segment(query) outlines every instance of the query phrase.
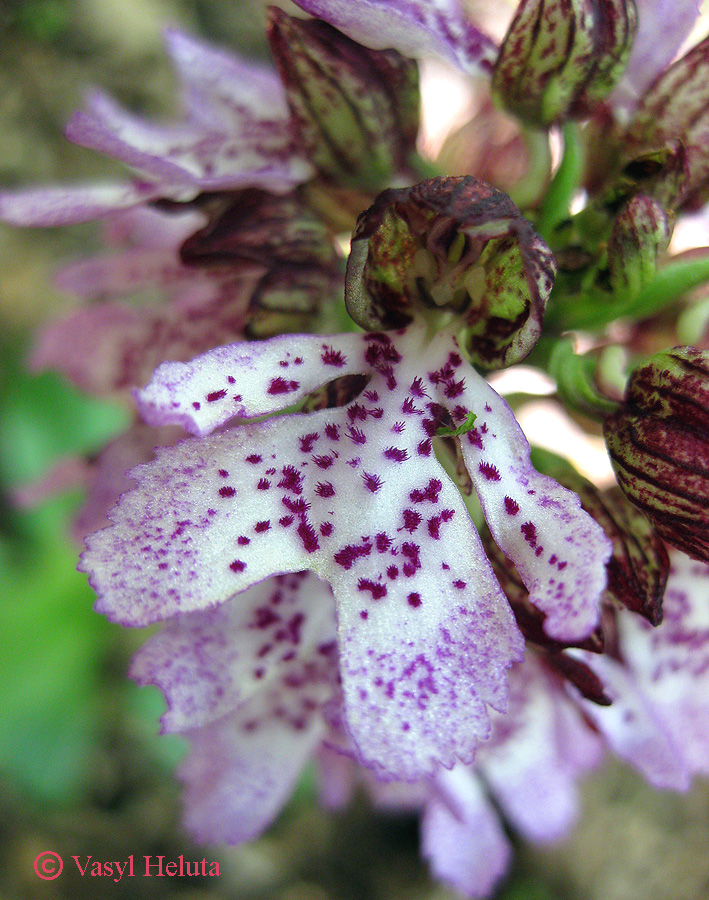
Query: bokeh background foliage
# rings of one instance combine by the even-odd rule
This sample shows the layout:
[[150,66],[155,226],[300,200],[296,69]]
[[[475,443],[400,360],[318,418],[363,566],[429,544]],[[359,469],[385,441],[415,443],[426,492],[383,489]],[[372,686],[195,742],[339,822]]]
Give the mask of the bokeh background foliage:
[[[71,300],[52,287],[52,273],[62,261],[79,258],[97,247],[95,229],[86,226],[31,233],[0,228],[0,511],[0,899],[98,897],[231,897],[246,900],[369,900],[406,897],[415,900],[445,900],[453,895],[432,883],[419,859],[416,821],[374,813],[360,796],[348,811],[331,816],[317,809],[315,777],[307,776],[278,824],[263,839],[243,848],[195,848],[179,826],[179,789],[172,772],[184,748],[179,740],[157,736],[157,719],[163,707],[159,692],[135,687],[124,678],[128,660],[143,636],[113,626],[92,612],[92,594],[84,577],[75,572],[77,550],[68,526],[82,499],[79,491],[65,492],[31,509],[18,509],[13,500],[18,489],[39,480],[58,460],[94,451],[125,426],[128,410],[89,400],[52,373],[30,374],[26,362],[37,326],[67,309]],[[98,84],[136,111],[158,116],[174,110],[174,81],[161,48],[160,31],[173,24],[254,56],[265,56],[263,0],[8,0],[0,8],[0,182],[4,187],[39,182],[61,182],[118,174],[118,167],[62,140],[62,128],[88,85]],[[506,900],[547,900],[551,898],[699,900],[709,895],[707,789],[701,785],[687,797],[656,796],[620,766],[611,766],[588,783],[584,824],[566,844],[545,852],[519,849],[515,871],[499,895]],[[220,860],[219,879],[135,878],[123,883],[79,877],[71,855],[115,860],[161,854],[175,860],[181,853],[190,859]],[[33,873],[35,854],[49,848],[63,855],[66,869],[56,881],[41,882]]]

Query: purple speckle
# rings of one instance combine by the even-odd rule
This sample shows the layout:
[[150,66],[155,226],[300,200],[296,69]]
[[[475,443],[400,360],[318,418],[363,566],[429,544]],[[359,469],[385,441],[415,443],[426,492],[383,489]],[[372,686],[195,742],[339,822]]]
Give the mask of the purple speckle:
[[417,529],[422,521],[422,517],[419,513],[412,509],[405,509],[403,512],[403,529],[413,534]]
[[369,614],[367,610],[361,610],[359,616],[360,614],[360,618],[364,620],[368,619]]
[[537,537],[535,525],[531,522],[525,522],[520,528],[521,533],[523,534],[524,538],[529,545],[534,548],[536,544]]
[[245,458],[245,461],[250,464],[259,464],[262,460],[262,456],[258,454],[251,454]]
[[325,432],[327,436],[330,440],[337,441],[339,440],[339,426],[335,424],[328,424],[325,428]]
[[327,345],[323,345],[323,350],[321,354],[321,359],[323,364],[337,368],[342,368],[346,363],[346,358],[342,352]]
[[430,439],[427,439],[420,442],[417,447],[417,454],[420,456],[429,457],[432,451],[432,443]]
[[235,560],[230,563],[229,567],[234,573],[238,573],[243,572],[246,568],[246,563],[240,560]]
[[269,480],[265,478],[261,478],[257,485],[257,490],[268,490],[271,484]]
[[223,469],[219,469],[218,472],[219,476],[224,478],[229,477],[229,473],[227,470]]
[[375,539],[377,551],[380,553],[384,553],[390,548],[392,544],[392,540],[385,533],[381,532],[376,535]]
[[279,519],[279,525],[284,528],[288,527],[292,524],[294,520],[294,516],[284,516]]
[[389,447],[382,453],[386,458],[392,461],[400,463],[404,461],[408,458],[408,450],[394,447]]
[[363,472],[362,476],[365,488],[370,492],[375,493],[379,491],[383,483],[381,479],[378,475],[371,473]]
[[251,543],[250,539],[246,536],[242,535],[237,539],[237,544],[241,546],[245,546]]
[[347,434],[350,439],[356,444],[362,445],[366,443],[366,436],[362,430],[353,426],[349,426],[347,430]]
[[199,410],[201,409],[201,405],[199,402],[195,401],[192,404],[193,408],[198,411]]
[[299,385],[299,382],[292,380],[287,380],[280,376],[272,379],[267,390],[268,395],[277,395],[290,393],[298,389]]
[[417,608],[421,605],[422,601],[420,594],[417,592],[411,592],[407,597],[407,601],[409,605],[413,608]]
[[278,487],[282,488],[297,494],[301,494],[303,477],[293,465],[287,465],[282,468],[282,478],[278,483]]
[[256,533],[263,533],[267,531],[271,528],[270,520],[264,520],[256,523],[254,529]]
[[498,469],[492,464],[485,462],[481,462],[478,467],[480,472],[486,480],[496,482],[502,480]]
[[310,453],[315,443],[319,439],[319,435],[316,431],[308,434],[304,435],[299,438],[301,452]]
[[319,529],[322,536],[327,537],[333,532],[333,524],[330,522],[325,522],[320,525]]
[[313,461],[317,467],[324,470],[330,467],[334,464],[334,458],[328,455],[319,455],[313,457]]
[[222,399],[226,396],[227,392],[225,388],[220,390],[214,391],[207,394],[206,398],[207,402],[211,403]]
[[375,582],[369,579],[361,578],[358,582],[357,589],[362,592],[367,591],[371,593],[372,599],[377,600],[381,599],[387,595],[387,587],[379,582]]
[[228,498],[232,497],[236,495],[236,489],[230,486],[223,486],[218,490],[219,495],[223,498]]
[[387,568],[387,575],[389,579],[394,580],[398,577],[399,573],[398,566],[392,565]]
[[508,496],[505,496],[504,501],[505,510],[509,516],[513,516],[517,515],[520,508],[518,503],[512,498]]
[[432,478],[423,490],[419,489],[415,489],[410,492],[409,496],[412,502],[419,503],[426,501],[433,503],[437,503],[439,494],[443,486],[440,480]]
[[331,497],[335,495],[335,490],[333,485],[329,482],[321,482],[316,485],[315,492],[319,497],[323,498],[327,498]]
[[369,556],[372,549],[372,544],[367,541],[360,545],[347,545],[339,550],[334,556],[334,561],[339,565],[348,570],[352,567],[359,558]]
[[308,553],[312,553],[319,549],[319,542],[315,531],[311,524],[302,520],[298,527],[297,532],[303,544],[304,548]]
[[466,582],[459,579],[455,581],[454,580],[453,585],[456,589],[461,590],[465,588],[466,586]]

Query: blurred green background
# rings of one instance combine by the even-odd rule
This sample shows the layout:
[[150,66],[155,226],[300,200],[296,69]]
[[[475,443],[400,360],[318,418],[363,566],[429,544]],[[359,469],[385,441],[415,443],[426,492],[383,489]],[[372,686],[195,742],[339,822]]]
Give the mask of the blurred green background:
[[[318,810],[313,778],[308,776],[275,827],[261,840],[242,848],[195,848],[180,827],[179,787],[171,773],[184,748],[178,739],[157,737],[157,720],[163,707],[158,691],[138,688],[124,677],[129,658],[145,635],[116,628],[92,612],[92,593],[75,567],[78,550],[69,537],[69,524],[82,499],[78,492],[64,493],[32,509],[19,509],[12,503],[17,489],[38,481],[58,460],[95,451],[127,423],[127,411],[86,398],[57,376],[28,374],[26,360],[36,329],[68,308],[71,301],[52,287],[52,273],[64,260],[81,258],[97,246],[93,226],[31,232],[0,227],[0,691],[0,900],[95,897],[231,897],[246,900],[377,900],[383,898],[443,900],[454,895],[432,882],[418,858],[417,822],[375,814],[360,797],[347,812],[331,816]],[[0,186],[85,180],[121,172],[119,167],[63,140],[62,128],[89,85],[99,85],[136,111],[160,117],[174,110],[174,79],[162,51],[160,32],[172,24],[255,56],[265,56],[263,1],[253,0],[7,0],[0,9]],[[593,900],[700,900],[709,896],[708,789],[700,785],[687,797],[653,794],[621,766],[611,765],[588,782],[584,823],[565,845],[543,851],[520,847],[512,876],[499,895],[507,900],[570,898]],[[220,878],[132,878],[129,883],[79,877],[71,855],[115,860],[161,854],[175,860],[182,853],[188,859],[220,860]],[[66,870],[55,881],[40,881],[33,872],[34,856],[47,849],[63,855]]]

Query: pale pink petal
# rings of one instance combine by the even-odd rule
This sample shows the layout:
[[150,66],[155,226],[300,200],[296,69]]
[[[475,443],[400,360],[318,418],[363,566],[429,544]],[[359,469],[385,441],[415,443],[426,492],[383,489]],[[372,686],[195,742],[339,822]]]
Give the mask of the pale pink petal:
[[137,421],[116,439],[110,443],[93,459],[86,463],[85,485],[87,496],[73,524],[72,534],[80,544],[87,535],[109,525],[108,514],[121,495],[133,487],[134,483],[126,473],[137,465],[153,460],[155,446],[167,446],[175,443],[184,436],[184,431],[178,427],[154,428]]
[[439,55],[471,74],[492,70],[498,50],[493,41],[470,22],[458,0],[295,0],[296,4],[308,13],[329,22],[358,43],[376,50],[392,48],[411,58],[432,55]]
[[[221,287],[217,281],[203,281],[205,289],[200,293],[201,276],[195,274],[193,281],[185,280],[190,293],[178,303],[142,307],[116,303],[88,306],[47,328],[41,334],[31,360],[34,369],[52,368],[59,371],[84,390],[98,395],[141,385],[147,381],[155,366],[165,359],[186,359],[222,341],[241,336],[248,302],[255,282],[246,278]],[[106,260],[96,260],[70,272],[69,277],[80,281],[73,285],[92,293],[103,284],[108,295],[120,285],[138,287],[146,275],[145,256],[139,253],[135,268],[124,272]],[[168,265],[162,273],[167,283],[173,277],[172,287],[180,287],[179,270]],[[81,354],[76,352],[76,338],[81,340]]]
[[15,191],[0,192],[0,219],[13,225],[24,227],[56,227],[86,222],[101,218],[128,207],[147,202],[160,195],[160,189],[153,184],[125,182],[85,185],[33,188]]
[[134,249],[108,256],[94,257],[66,266],[58,272],[55,280],[58,287],[83,299],[97,297],[122,296],[140,290],[169,287],[182,282],[207,280],[207,276],[199,271],[192,270],[181,264],[174,249]]
[[288,716],[276,717],[271,707],[260,714],[260,704],[253,704],[258,708],[230,715],[190,734],[191,751],[180,767],[178,774],[184,785],[185,825],[200,843],[228,842],[233,844],[256,838],[271,824],[293,791],[303,767],[317,746],[325,729],[321,721],[315,716],[293,722]]
[[459,765],[449,772],[440,772],[436,779],[437,792],[428,804],[422,822],[422,854],[428,861],[433,875],[451,886],[466,897],[488,897],[508,869],[511,856],[511,848],[492,805],[485,797],[479,782],[471,770]]
[[591,654],[583,654],[583,659],[602,679],[605,691],[612,701],[610,707],[601,707],[587,701],[581,701],[588,717],[598,729],[614,752],[637,768],[654,787],[667,789],[682,790],[689,786],[690,773],[681,750],[681,735],[674,735],[630,673],[619,663],[605,656],[595,657]]
[[247,61],[176,30],[169,30],[164,34],[167,50],[180,77],[185,104],[191,118],[215,130],[242,131],[252,119],[287,122],[289,113],[283,88],[275,68]]
[[560,682],[543,668],[533,655],[529,654],[525,662],[514,667],[509,674],[510,695],[507,714],[493,716],[493,732],[491,741],[480,749],[475,764],[514,827],[529,840],[537,842],[556,841],[567,835],[579,812],[579,798],[576,784],[579,776],[599,762],[603,752],[599,738],[583,720],[566,695]]
[[104,153],[160,182],[161,196],[181,201],[191,200],[198,192],[254,187],[283,192],[308,179],[314,171],[308,162],[290,150],[291,139],[286,123],[250,122],[247,134],[196,128],[194,123],[155,124],[124,110],[104,93],[96,91],[88,97],[87,110],[75,113],[66,129],[67,137],[75,143]]

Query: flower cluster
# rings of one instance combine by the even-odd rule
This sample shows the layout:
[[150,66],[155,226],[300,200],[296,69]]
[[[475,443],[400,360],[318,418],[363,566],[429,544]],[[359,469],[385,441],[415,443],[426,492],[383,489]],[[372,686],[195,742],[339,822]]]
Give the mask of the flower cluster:
[[[183,85],[184,121],[170,125],[145,123],[99,93],[69,122],[69,138],[122,160],[134,173],[127,183],[0,194],[0,217],[17,225],[52,226],[102,217],[110,254],[65,268],[60,283],[91,304],[43,333],[34,364],[58,368],[84,389],[98,394],[133,393],[136,424],[91,464],[90,496],[77,529],[88,538],[80,565],[98,594],[97,611],[128,627],[165,623],[133,659],[132,678],[159,686],[168,700],[163,729],[187,735],[192,750],[181,768],[188,825],[200,840],[237,842],[256,837],[274,820],[310,758],[320,766],[324,797],[343,797],[359,782],[383,805],[395,802],[422,813],[422,851],[436,875],[469,896],[489,895],[509,865],[510,847],[498,814],[531,841],[553,841],[566,834],[578,812],[576,781],[610,748],[661,787],[686,788],[693,775],[707,772],[709,557],[706,551],[708,363],[701,330],[694,346],[644,360],[639,325],[651,331],[660,310],[676,325],[684,293],[709,279],[706,251],[687,259],[667,255],[673,221],[704,202],[709,165],[703,142],[709,107],[706,40],[669,66],[697,16],[696,3],[681,3],[662,47],[652,40],[665,6],[649,0],[522,0],[501,49],[450,0],[297,0],[311,20],[269,11],[269,37],[278,75],[171,31],[166,43]],[[505,193],[471,175],[448,176],[418,155],[419,81],[416,59],[433,52],[468,76],[489,75],[494,103],[543,133],[527,140],[528,202],[521,211]],[[621,491],[597,489],[560,458],[534,456],[512,410],[481,373],[524,361],[556,378],[560,404],[602,422]],[[563,127],[563,157],[554,173],[549,166],[548,126]],[[130,306],[119,298],[157,287],[163,296]],[[587,354],[576,353],[568,331],[584,331]],[[342,232],[353,235],[347,261],[340,250]],[[75,333],[82,335],[82,356],[69,349]],[[582,144],[597,150],[584,168]]]

